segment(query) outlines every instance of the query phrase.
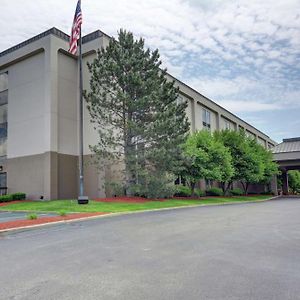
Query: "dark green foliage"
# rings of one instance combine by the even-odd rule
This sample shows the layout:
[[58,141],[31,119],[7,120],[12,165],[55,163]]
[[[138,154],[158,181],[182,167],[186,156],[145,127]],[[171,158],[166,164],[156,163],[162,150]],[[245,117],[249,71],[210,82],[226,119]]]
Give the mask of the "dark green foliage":
[[14,200],[25,200],[26,198],[26,194],[24,193],[19,193],[21,192],[12,194],[13,201]]
[[166,80],[166,70],[161,70],[158,49],[152,52],[148,49],[144,49],[144,39],[135,40],[132,33],[120,30],[117,40],[111,39],[108,46],[98,51],[97,58],[88,66],[91,74],[90,85],[90,92],[84,94],[92,122],[99,135],[98,144],[91,147],[102,166],[105,162],[110,165],[118,162],[124,165],[124,177],[123,181],[127,194],[131,193],[129,188],[134,185],[140,185],[147,196],[153,195],[152,191],[160,186],[156,181],[160,178],[163,183],[166,179],[167,173],[173,171],[177,168],[181,155],[180,145],[184,143],[189,129],[189,124],[185,112],[187,103],[177,104],[178,90],[172,81]]
[[175,192],[174,196],[181,197],[190,197],[192,194],[191,189],[187,186],[180,185],[176,185],[175,188]]
[[107,182],[105,185],[105,189],[110,191],[110,195],[111,194],[115,197],[122,196],[126,195],[125,194],[124,186],[122,184],[115,182]]
[[288,177],[289,187],[293,193],[300,193],[300,171],[294,170],[288,172]]
[[207,195],[210,196],[223,196],[224,193],[223,192],[221,188],[213,187],[209,189],[206,192]]
[[196,189],[195,188],[194,193],[197,197],[203,197],[207,194],[205,192],[200,189]]
[[18,200],[25,200],[26,198],[26,194],[24,193],[13,193],[15,194],[11,194],[0,196],[0,203],[3,202],[8,202]]
[[242,189],[238,188],[234,188],[234,189],[229,190],[229,194],[233,196],[240,196],[244,194],[244,191]]
[[0,203],[3,202],[8,202],[13,201],[13,198],[11,194],[6,195],[0,196]]
[[274,193],[269,191],[265,191],[258,194],[262,195],[274,195]]

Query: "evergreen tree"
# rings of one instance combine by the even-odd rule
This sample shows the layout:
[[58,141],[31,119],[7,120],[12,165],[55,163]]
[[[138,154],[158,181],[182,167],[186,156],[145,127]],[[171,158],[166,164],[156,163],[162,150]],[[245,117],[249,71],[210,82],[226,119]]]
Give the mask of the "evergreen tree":
[[152,179],[163,179],[164,175],[174,169],[180,156],[180,145],[184,143],[190,125],[185,114],[186,103],[177,104],[178,90],[175,86],[173,81],[168,81],[166,77],[166,70],[162,70],[158,50],[152,51],[145,49],[143,39],[135,40],[133,34],[124,30],[120,30],[117,40],[111,39],[108,46],[99,50],[96,59],[87,66],[91,74],[90,85],[90,91],[85,93],[85,97],[92,122],[99,135],[99,144],[90,147],[98,157],[111,163],[122,162],[124,166],[124,182],[127,193],[130,194],[130,188],[137,184],[148,191]]

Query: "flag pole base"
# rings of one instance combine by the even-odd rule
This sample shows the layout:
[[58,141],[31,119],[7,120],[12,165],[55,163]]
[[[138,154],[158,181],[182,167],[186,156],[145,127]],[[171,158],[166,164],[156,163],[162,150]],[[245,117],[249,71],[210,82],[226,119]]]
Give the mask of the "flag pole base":
[[78,202],[78,204],[88,204],[89,203],[89,199],[88,196],[79,196],[77,200]]

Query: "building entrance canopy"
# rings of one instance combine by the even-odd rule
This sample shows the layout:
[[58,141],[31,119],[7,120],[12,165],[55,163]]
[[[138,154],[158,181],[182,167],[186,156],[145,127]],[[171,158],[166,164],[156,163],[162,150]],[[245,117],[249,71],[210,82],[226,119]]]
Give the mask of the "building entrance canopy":
[[288,176],[287,174],[289,170],[300,170],[300,137],[296,137],[298,138],[283,139],[283,142],[279,144],[272,149],[274,160],[275,161],[279,164],[279,167],[282,172],[283,186],[283,192],[284,194],[288,194]]

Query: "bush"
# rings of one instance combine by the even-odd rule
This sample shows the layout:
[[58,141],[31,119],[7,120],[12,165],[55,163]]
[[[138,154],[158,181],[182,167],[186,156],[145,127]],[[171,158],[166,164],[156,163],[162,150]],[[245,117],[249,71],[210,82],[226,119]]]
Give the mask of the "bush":
[[30,220],[34,220],[38,218],[37,214],[33,213],[28,215],[27,214],[27,219]]
[[205,192],[200,189],[195,189],[194,192],[195,195],[199,197],[201,197],[205,196]]
[[175,187],[174,186],[174,176],[170,175],[160,171],[153,173],[144,172],[140,177],[140,184],[131,185],[130,190],[131,194],[135,193],[137,195],[151,199],[169,198],[173,196]]
[[105,188],[111,190],[111,193],[116,197],[123,196],[125,195],[124,190],[124,186],[122,184],[115,182],[109,182],[108,184],[107,182]]
[[143,191],[143,186],[139,184],[135,184],[131,185],[129,189],[131,195],[132,194],[133,196],[146,198],[146,194],[144,190]]
[[192,193],[191,192],[190,188],[187,186],[180,185],[176,185],[175,188],[175,192],[174,196],[179,197],[190,197]]
[[206,192],[207,195],[210,196],[223,196],[223,192],[221,188],[214,187],[209,189]]
[[238,188],[235,188],[229,191],[229,193],[230,195],[235,196],[240,196],[244,194],[244,191],[242,189]]
[[25,200],[26,198],[26,194],[24,193],[18,192],[20,193],[15,193],[11,195],[14,201],[15,200]]
[[11,194],[6,195],[0,196],[0,203],[3,202],[8,202],[13,201],[13,198]]
[[273,192],[269,191],[264,191],[259,194],[263,195],[273,195]]
[[60,211],[59,213],[60,214],[58,215],[63,217],[67,215],[68,214],[64,211]]
[[142,194],[151,199],[168,198],[173,196],[174,194],[174,183],[173,185],[174,180],[173,178],[166,175],[158,174],[156,176],[151,174],[147,179],[147,187],[142,189]]

